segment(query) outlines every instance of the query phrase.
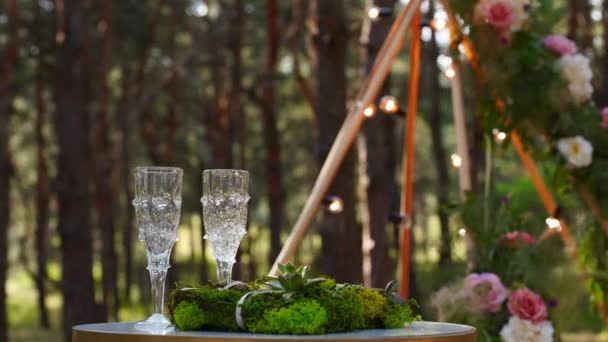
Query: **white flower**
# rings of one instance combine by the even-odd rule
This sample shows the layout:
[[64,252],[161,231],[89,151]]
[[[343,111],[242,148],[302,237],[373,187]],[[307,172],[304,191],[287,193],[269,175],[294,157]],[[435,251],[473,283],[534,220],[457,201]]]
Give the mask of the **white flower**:
[[557,148],[561,154],[565,157],[572,166],[577,167],[585,167],[591,164],[593,156],[593,147],[589,141],[579,135],[574,137],[566,138],[559,139],[557,143]]
[[569,82],[568,88],[574,99],[575,103],[579,104],[589,99],[593,92],[591,81],[593,75],[590,66],[590,62],[588,58],[581,54],[576,54],[572,55],[563,55],[557,62],[557,66],[566,80]]
[[513,32],[520,30],[525,22],[528,18],[528,14],[529,0],[512,0],[515,15],[515,19],[511,28]]
[[511,316],[508,323],[501,330],[500,335],[505,342],[552,342],[553,340],[554,329],[550,321],[545,321],[537,325],[534,324],[530,321],[521,319],[515,316]]

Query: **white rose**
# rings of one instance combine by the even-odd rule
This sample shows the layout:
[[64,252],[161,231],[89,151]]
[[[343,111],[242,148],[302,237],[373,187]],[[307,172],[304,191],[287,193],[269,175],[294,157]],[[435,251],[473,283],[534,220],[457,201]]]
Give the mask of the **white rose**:
[[586,167],[592,163],[593,151],[593,147],[589,141],[579,135],[574,137],[566,138],[559,139],[557,143],[557,148],[559,152],[563,155],[572,166],[577,167]]
[[528,18],[528,13],[527,8],[529,4],[528,0],[512,0],[515,15],[515,19],[511,28],[511,31],[516,31],[520,30],[525,22]]
[[575,103],[579,104],[589,99],[593,92],[593,88],[591,84],[591,80],[593,75],[591,69],[589,59],[581,54],[575,54],[573,55],[563,55],[557,62],[557,66],[564,77],[569,83],[569,90],[574,99]]
[[530,321],[521,319],[515,316],[511,316],[508,323],[501,330],[500,335],[505,342],[552,342],[553,340],[554,329],[550,321],[545,321],[537,325],[534,324]]
[[593,93],[593,88],[590,82],[582,82],[572,82],[567,86],[570,92],[574,99],[575,103],[579,104],[582,103],[591,97]]

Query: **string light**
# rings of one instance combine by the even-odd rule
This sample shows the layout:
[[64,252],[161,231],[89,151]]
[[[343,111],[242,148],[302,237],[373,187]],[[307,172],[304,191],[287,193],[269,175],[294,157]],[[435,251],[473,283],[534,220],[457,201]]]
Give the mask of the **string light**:
[[344,210],[344,206],[343,202],[341,198],[336,196],[326,196],[322,201],[322,202],[326,207],[328,212],[334,214],[340,213]]
[[399,109],[399,106],[397,98],[393,96],[389,95],[385,95],[380,99],[379,108],[384,112],[390,114],[396,113]]
[[455,69],[453,67],[449,67],[445,72],[446,77],[450,79],[453,79],[455,77],[456,73]]
[[375,20],[380,16],[380,8],[376,6],[372,6],[367,9],[367,14],[370,19]]
[[364,109],[363,113],[365,117],[370,118],[374,116],[375,114],[375,110],[374,106],[370,105]]
[[455,154],[452,154],[450,158],[451,158],[452,165],[456,168],[459,168],[462,164],[462,159],[459,155],[454,153]]
[[392,16],[393,12],[393,11],[392,7],[384,7],[372,6],[367,9],[367,14],[370,19],[375,20],[376,20],[381,17],[388,17]]
[[447,23],[445,19],[433,19],[431,22],[431,27],[436,31],[440,31],[446,28],[447,27]]
[[499,130],[499,129],[494,128],[492,132],[494,136],[496,142],[500,143],[504,141],[507,137],[507,133],[504,132]]
[[548,217],[545,221],[549,229],[560,231],[561,229],[561,225],[560,220],[554,217]]
[[466,232],[467,233],[465,228],[460,228],[458,231],[458,235],[462,237],[466,236]]

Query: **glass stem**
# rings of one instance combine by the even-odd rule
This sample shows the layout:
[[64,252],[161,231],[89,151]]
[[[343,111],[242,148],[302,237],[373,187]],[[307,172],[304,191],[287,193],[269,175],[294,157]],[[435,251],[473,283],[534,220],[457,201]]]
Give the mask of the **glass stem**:
[[167,272],[167,269],[160,269],[155,270],[149,270],[151,281],[151,289],[154,307],[154,314],[163,314],[164,299],[165,289],[165,284]]
[[217,268],[217,272],[218,282],[221,284],[229,284],[232,280],[231,281],[232,270],[234,262],[216,260]]

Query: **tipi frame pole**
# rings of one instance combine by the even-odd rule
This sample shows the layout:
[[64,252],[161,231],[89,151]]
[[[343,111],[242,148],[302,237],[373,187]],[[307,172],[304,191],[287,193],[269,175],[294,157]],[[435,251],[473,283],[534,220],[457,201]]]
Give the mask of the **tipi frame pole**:
[[311,193],[306,202],[303,209],[298,218],[279,255],[273,265],[269,275],[278,275],[278,264],[287,262],[293,258],[303,238],[313,221],[323,198],[332,182],[338,170],[360,129],[364,118],[363,111],[373,102],[390,70],[394,60],[402,46],[409,26],[417,10],[419,10],[421,0],[410,0],[400,11],[387,36],[364,85],[358,95],[355,103],[348,114],[320,171]]

